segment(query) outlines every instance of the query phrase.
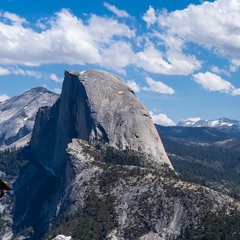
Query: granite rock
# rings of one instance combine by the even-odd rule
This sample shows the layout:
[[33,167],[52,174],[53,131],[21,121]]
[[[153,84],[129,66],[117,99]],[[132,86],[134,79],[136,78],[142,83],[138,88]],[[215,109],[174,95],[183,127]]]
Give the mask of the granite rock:
[[[135,94],[120,77],[104,71],[96,70],[90,70],[82,72],[72,71],[65,71],[65,76],[62,91],[60,98],[52,108],[43,108],[39,111],[33,133],[31,144],[41,163],[48,169],[52,171],[55,175],[59,175],[65,161],[67,144],[70,143],[73,138],[77,138],[91,142],[97,140],[102,141],[109,145],[121,150],[130,149],[135,150],[145,155],[147,161],[151,162],[159,166],[165,164],[172,168],[171,163],[168,158],[150,115],[146,109],[137,98]],[[43,143],[38,140],[44,138],[48,141]]]

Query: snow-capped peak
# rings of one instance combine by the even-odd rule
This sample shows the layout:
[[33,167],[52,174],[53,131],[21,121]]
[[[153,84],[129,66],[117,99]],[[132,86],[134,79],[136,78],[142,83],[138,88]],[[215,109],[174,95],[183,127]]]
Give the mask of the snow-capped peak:
[[71,240],[72,238],[73,237],[69,236],[68,237],[63,235],[59,235],[57,236],[52,240]]
[[197,122],[201,120],[199,117],[194,117],[196,118],[191,118],[185,119],[187,120],[181,119],[177,124],[177,126],[191,126],[195,124]]
[[180,120],[177,124],[177,126],[192,127],[235,127],[240,128],[240,121],[236,120],[234,120],[223,117],[224,118],[220,118],[212,120],[202,120],[199,118],[191,118],[184,120]]

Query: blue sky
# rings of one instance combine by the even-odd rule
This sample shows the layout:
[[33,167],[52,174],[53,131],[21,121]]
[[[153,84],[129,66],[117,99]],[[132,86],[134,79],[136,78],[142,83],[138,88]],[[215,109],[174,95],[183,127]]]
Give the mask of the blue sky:
[[34,87],[41,86],[47,87],[51,91],[60,92],[65,68],[82,71],[88,69],[102,69],[121,76],[134,91],[140,100],[147,108],[151,112],[154,122],[164,125],[174,125],[181,119],[195,118],[212,119],[223,117],[240,120],[239,104],[240,100],[240,0],[227,0],[205,1],[201,0],[135,1],[117,0],[101,1],[97,0],[85,1],[70,0],[66,1],[54,0],[31,1],[27,0],[1,0],[0,9],[0,102]]

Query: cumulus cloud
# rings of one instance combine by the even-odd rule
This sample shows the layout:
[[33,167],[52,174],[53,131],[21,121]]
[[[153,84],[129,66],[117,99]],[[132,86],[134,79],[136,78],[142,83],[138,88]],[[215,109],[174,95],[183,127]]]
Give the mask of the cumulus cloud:
[[131,47],[131,44],[127,43],[123,41],[119,41],[115,43],[114,43],[106,49],[102,50],[101,55],[102,53],[101,59],[102,57],[101,64],[101,65],[107,68],[109,68],[111,65],[111,68],[116,70],[121,73],[126,74],[125,69],[134,58],[134,54]]
[[26,70],[24,75],[31,76],[37,79],[43,78],[42,77],[42,73],[38,71]]
[[0,14],[5,20],[9,20],[10,22],[14,24],[21,25],[24,23],[28,24],[26,23],[28,23],[25,19],[20,17],[17,15],[13,13],[7,12],[2,12],[4,13]]
[[0,76],[8,75],[12,73],[8,70],[10,69],[4,68],[0,66]]
[[164,94],[174,94],[175,92],[173,88],[172,88],[160,81],[153,80],[152,78],[148,77],[146,77],[145,80],[148,85],[143,87],[141,86],[133,80],[128,81],[127,84],[133,91],[138,92],[143,90],[144,91],[150,91],[159,93]]
[[[38,32],[28,26],[22,25],[20,20],[18,20],[18,24],[10,23],[9,24],[3,21],[0,22],[0,26],[2,30],[0,46],[0,50],[1,54],[0,59],[0,64],[18,64],[30,66],[38,66],[47,63],[65,63],[82,65],[86,63],[104,65],[109,61],[105,60],[106,55],[101,55],[104,53],[114,45],[121,45],[117,43],[125,38],[127,39],[131,38],[135,35],[135,31],[130,29],[126,24],[120,23],[116,20],[110,18],[97,16],[92,14],[86,22],[76,17],[68,9],[63,9],[58,12],[50,19],[47,20],[49,25],[45,30],[42,22],[40,26],[43,30]],[[119,63],[119,66],[109,64],[108,68],[116,68],[120,69],[122,63]],[[126,55],[127,53],[122,52],[122,56]],[[115,39],[116,35],[119,39]],[[115,51],[115,55],[119,54]]]
[[[199,5],[189,5],[186,9],[170,12],[154,9],[151,5],[142,16],[147,25],[147,30],[143,34],[135,28],[135,22],[128,24],[112,17],[103,17],[93,14],[85,15],[84,19],[77,17],[69,9],[62,9],[49,18],[44,17],[31,24],[25,19],[13,13],[5,12],[0,13],[1,40],[0,45],[0,65],[6,65],[37,66],[52,63],[64,63],[78,65],[93,64],[125,74],[126,68],[130,66],[141,68],[145,71],[153,73],[171,75],[189,75],[200,69],[203,63],[192,46],[198,45],[228,59],[233,58],[230,68],[232,72],[239,70],[240,42],[239,36],[240,22],[240,7],[236,0],[217,0],[213,2],[204,1]],[[120,18],[130,18],[129,14],[125,10],[121,10],[105,1],[104,6]],[[218,74],[225,73],[219,68],[213,66],[212,71]],[[0,69],[0,75],[9,74],[7,70]],[[39,29],[35,30],[37,25]]]
[[12,74],[13,75],[19,75],[30,76],[35,78],[38,79],[42,78],[44,74],[39,71],[25,70],[22,69],[17,67],[10,67],[4,68],[0,66],[0,76],[8,75]]
[[104,6],[109,10],[115,14],[115,15],[119,17],[123,17],[127,18],[131,16],[124,10],[119,10],[117,7],[106,2],[104,2]]
[[240,95],[240,88],[236,88],[238,89],[234,89],[232,92],[232,94],[233,96]]
[[[136,54],[136,58],[135,62],[138,67],[142,67],[145,71],[164,74],[169,75],[188,75],[201,68],[201,61],[197,60],[194,55],[187,55],[182,53],[183,42],[181,40],[172,38],[171,40],[166,37],[162,37],[162,35],[155,32],[153,36],[160,38],[160,35],[164,43],[166,50],[164,51],[158,48],[150,38],[144,38],[148,42],[143,46],[143,50],[137,53]],[[175,48],[169,46],[171,45]]]
[[205,89],[209,91],[217,91],[221,92],[230,93],[235,89],[233,85],[229,82],[223,79],[219,76],[213,73],[209,72],[204,72],[206,73],[202,73],[194,74],[192,75],[194,80],[195,81],[199,84]]
[[52,72],[49,76],[50,79],[58,83],[62,83],[63,82],[63,78],[61,78],[57,77],[57,75],[53,73]]
[[211,71],[217,74],[224,74],[228,76],[230,76],[229,72],[225,69],[220,69],[220,68],[216,66],[212,66],[211,69]]
[[152,43],[150,46],[146,46],[143,51],[137,53],[136,56],[136,61],[137,65],[141,67],[147,71],[155,73],[161,73],[165,72],[166,73],[171,70],[172,67],[171,64],[164,60],[161,52],[155,48],[154,47]]
[[131,80],[127,82],[127,85],[135,92],[139,92],[140,90],[140,86],[133,80]]
[[201,5],[189,5],[185,10],[177,10],[173,12],[160,12],[158,16],[158,24],[160,29],[165,29],[165,32],[168,37],[180,38],[184,40],[184,42],[193,42],[207,49],[212,50],[219,54],[227,56],[228,55],[240,55],[240,43],[239,39],[240,17],[239,10],[240,12],[240,5],[238,1],[234,0],[217,0],[213,2],[204,1]]
[[5,94],[0,94],[0,103],[5,101],[6,100],[10,98]]
[[235,72],[239,69],[240,65],[240,59],[237,59],[235,58],[231,60],[230,70],[231,72]]
[[11,75],[9,74],[15,75],[19,75],[33,77],[37,79],[43,78],[46,79],[50,79],[58,83],[62,83],[63,82],[63,78],[60,78],[54,73],[47,74],[47,73],[39,71],[25,70],[18,67],[12,67],[4,68],[0,66],[0,76],[7,75]]
[[59,88],[54,88],[53,91],[54,92],[58,94],[61,94],[62,90]]
[[[75,16],[68,9],[63,9],[50,18],[41,18],[37,20],[34,27],[38,26],[40,30],[36,31],[25,19],[9,13],[5,15],[12,19],[10,23],[0,19],[0,25],[2,32],[0,46],[0,64],[16,64],[28,66],[37,66],[50,63],[62,63],[82,65],[87,64],[94,64],[123,73],[125,73],[125,67],[132,65],[142,68],[146,71],[156,73],[182,75],[187,75],[200,68],[202,64],[192,55],[185,55],[180,50],[176,51],[168,48],[167,53],[153,41],[151,41],[151,37],[146,35],[147,43],[138,43],[134,41],[137,39],[142,39],[142,35],[136,36],[136,29],[129,27],[126,23],[122,23],[115,19],[107,17],[102,17],[92,14],[85,21]],[[156,21],[154,8],[150,7],[148,11],[143,17],[147,22],[152,24]],[[105,2],[106,7],[115,11],[118,16],[130,16],[123,11],[117,12],[117,8]],[[173,45],[178,46],[181,41],[178,39],[172,39]],[[166,44],[170,43],[170,38],[161,40]],[[136,52],[134,45],[138,45],[141,49]],[[152,33],[152,28],[148,30]]]
[[38,79],[42,78],[44,74],[43,73],[39,71],[25,70],[22,69],[17,67],[11,68],[10,66],[9,71],[12,73],[10,74],[16,75],[20,75],[33,77],[37,79]]
[[162,114],[154,115],[153,112],[150,111],[150,114],[152,118],[154,123],[165,126],[174,126],[177,124],[169,118],[168,118],[166,114]]
[[149,26],[157,22],[157,17],[156,17],[154,8],[151,6],[149,6],[149,8],[145,14],[143,15],[143,19],[147,24],[148,27],[151,27]]
[[147,83],[150,86],[142,88],[146,91],[153,91],[158,93],[169,94],[174,94],[174,89],[165,84],[160,81],[156,81],[149,77],[146,77],[145,79]]

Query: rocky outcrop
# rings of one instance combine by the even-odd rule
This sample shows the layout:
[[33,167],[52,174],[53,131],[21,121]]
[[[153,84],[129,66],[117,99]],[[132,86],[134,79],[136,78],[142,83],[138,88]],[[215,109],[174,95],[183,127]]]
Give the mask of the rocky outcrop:
[[59,95],[49,91],[42,87],[37,87],[39,88],[34,88],[20,95],[11,98],[1,103],[0,104],[0,150],[6,148],[10,146],[14,146],[14,143],[18,141],[17,147],[24,145],[30,138],[30,134],[33,128],[37,111],[38,111],[39,107],[46,106],[52,106],[56,101]]
[[[160,138],[156,130],[152,120],[146,108],[142,105],[133,92],[120,77],[103,71],[95,70],[91,70],[83,72],[71,71],[66,71],[61,96],[58,102],[51,108],[43,108],[39,111],[33,133],[31,145],[38,159],[45,167],[53,172],[56,176],[60,174],[61,170],[65,163],[66,155],[66,148],[73,138],[77,138],[91,142],[97,140],[102,141],[109,145],[121,150],[130,149],[135,150],[144,154],[147,160],[158,165],[166,164],[171,168],[173,168],[166,154]],[[39,141],[46,138],[46,142]]]
[[[17,197],[14,222],[14,231],[20,234],[28,232],[29,239],[38,239],[51,240],[59,234],[70,236],[74,239],[156,239],[168,240],[175,239],[183,233],[182,239],[192,239],[184,235],[186,230],[196,234],[200,239],[210,227],[211,221],[220,219],[222,223],[228,218],[235,223],[236,227],[229,236],[234,236],[236,240],[240,234],[237,221],[240,211],[239,201],[205,187],[195,184],[183,181],[171,172],[145,167],[123,164],[115,164],[100,160],[106,153],[102,148],[95,148],[86,141],[74,138],[67,148],[68,155],[66,172],[57,178],[35,161],[30,162],[23,170],[20,177],[15,185]],[[115,156],[123,152],[114,148],[110,148],[115,150]],[[71,180],[66,178],[69,172],[73,172]],[[228,228],[227,223],[223,228]]]
[[[240,204],[237,200],[203,186],[184,181],[174,172],[148,112],[137,99],[133,91],[118,77],[107,72],[92,70],[84,72],[66,71],[61,96],[52,107],[43,107],[39,109],[29,146],[23,149],[24,159],[29,160],[21,169],[18,179],[13,185],[16,202],[14,210],[13,223],[13,232],[15,236],[27,237],[33,240],[37,239],[52,240],[58,235],[72,237],[72,239],[175,239],[182,235],[179,239],[192,239],[189,235],[201,237],[212,227],[209,236],[216,230],[211,222],[219,221],[223,224],[222,233],[228,228],[228,221],[233,225],[228,236],[236,239],[240,239]],[[168,167],[158,167],[166,164]],[[214,239],[222,239],[218,236]]]

